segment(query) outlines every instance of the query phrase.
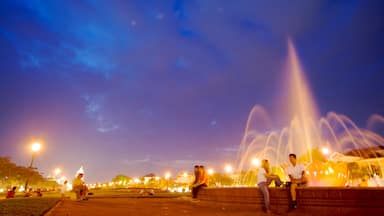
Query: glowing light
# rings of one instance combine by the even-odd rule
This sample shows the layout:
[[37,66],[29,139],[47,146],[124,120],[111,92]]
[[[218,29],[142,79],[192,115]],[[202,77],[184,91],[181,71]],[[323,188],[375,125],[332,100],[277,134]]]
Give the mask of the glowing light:
[[141,182],[140,179],[136,178],[134,178],[134,183],[139,184]]
[[31,148],[33,152],[37,152],[40,151],[41,147],[41,144],[38,142],[36,142],[32,144]]
[[324,155],[328,155],[330,152],[330,150],[328,148],[324,147],[321,149],[321,151]]
[[334,173],[334,169],[331,167],[329,167],[328,170],[329,173],[333,174]]
[[54,171],[54,172],[56,176],[60,174],[61,173],[61,169],[60,168],[56,168]]
[[208,169],[207,173],[208,171],[208,175],[213,175],[214,174],[214,170],[210,168],[211,169]]
[[169,179],[171,177],[171,173],[170,172],[166,172],[164,176],[165,176],[165,179]]
[[253,158],[252,161],[252,165],[257,166],[255,167],[260,167],[261,163],[261,161],[257,158]]
[[226,165],[224,169],[225,169],[225,172],[230,173],[234,172],[233,171],[233,170],[232,166],[228,164],[229,165]]
[[187,171],[186,173],[185,171],[183,174],[183,177],[187,177],[188,175]]

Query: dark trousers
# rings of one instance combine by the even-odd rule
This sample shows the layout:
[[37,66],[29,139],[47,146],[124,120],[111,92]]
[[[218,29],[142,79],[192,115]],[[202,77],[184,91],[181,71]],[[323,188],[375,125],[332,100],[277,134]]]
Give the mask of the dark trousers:
[[199,190],[204,187],[207,187],[205,186],[207,185],[203,184],[192,188],[192,196],[193,198],[197,198]]

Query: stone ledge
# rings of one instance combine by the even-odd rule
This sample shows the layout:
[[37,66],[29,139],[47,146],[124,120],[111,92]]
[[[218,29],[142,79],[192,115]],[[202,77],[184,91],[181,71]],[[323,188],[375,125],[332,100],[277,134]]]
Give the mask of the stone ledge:
[[[361,188],[329,187],[309,187],[297,189],[297,197],[299,209],[294,210],[303,214],[318,215],[365,215],[369,214],[374,215],[384,215],[384,188]],[[263,197],[260,191],[256,186],[252,188],[208,188],[204,189],[199,192],[199,199],[207,201],[248,205],[252,204],[258,208],[262,208],[263,204]],[[289,190],[282,188],[270,188],[271,209],[278,213],[284,213],[288,211]]]

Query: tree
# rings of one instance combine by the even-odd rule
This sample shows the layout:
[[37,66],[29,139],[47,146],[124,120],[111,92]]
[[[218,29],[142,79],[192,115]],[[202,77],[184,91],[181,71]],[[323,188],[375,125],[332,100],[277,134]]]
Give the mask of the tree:
[[24,185],[26,180],[29,175],[29,182],[31,187],[40,188],[47,188],[52,186],[47,179],[44,178],[37,170],[28,168],[23,166],[18,166],[14,163],[13,163],[9,157],[0,157],[0,186],[3,187],[10,188],[13,186],[20,186]]
[[119,174],[113,178],[112,181],[115,185],[120,185],[127,184],[132,178],[127,176],[123,174]]

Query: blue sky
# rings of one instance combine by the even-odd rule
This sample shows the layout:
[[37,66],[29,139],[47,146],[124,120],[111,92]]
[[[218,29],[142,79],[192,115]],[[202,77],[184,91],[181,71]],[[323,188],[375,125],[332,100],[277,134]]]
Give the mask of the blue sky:
[[120,173],[134,176],[154,172],[160,174],[169,169],[176,171],[190,169],[196,162],[220,168],[222,162],[236,160],[235,149],[240,143],[248,115],[254,105],[263,105],[273,117],[282,108],[276,107],[282,94],[284,81],[283,68],[286,61],[288,36],[293,40],[321,114],[333,111],[347,115],[361,127],[365,127],[368,117],[375,113],[384,115],[384,92],[381,87],[384,80],[384,46],[383,1],[346,1],[244,1],[192,0],[140,1],[104,1],[98,0],[75,1],[0,1],[0,63],[1,67],[0,86],[0,156],[9,156],[20,165],[28,165],[30,154],[27,149],[29,141],[35,138],[44,140],[44,149],[36,159],[36,166],[47,175],[55,167],[60,165],[69,177],[83,164],[89,181],[105,181]]

